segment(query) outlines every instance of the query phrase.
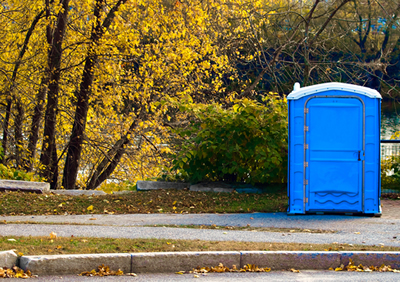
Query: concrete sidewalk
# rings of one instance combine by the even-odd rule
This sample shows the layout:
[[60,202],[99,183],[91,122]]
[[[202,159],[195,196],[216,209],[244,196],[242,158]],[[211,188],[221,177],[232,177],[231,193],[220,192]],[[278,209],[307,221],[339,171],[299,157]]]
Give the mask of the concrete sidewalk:
[[[318,243],[318,244],[338,242],[338,243],[374,245],[400,246],[400,219],[392,219],[337,215],[314,215],[288,216],[284,213],[254,213],[252,214],[144,214],[110,215],[23,216],[0,217],[0,220],[17,223],[4,225],[0,230],[0,235],[5,236],[13,235],[18,236],[47,236],[51,232],[55,232],[62,237],[78,236],[85,237],[136,238],[195,239],[219,241],[277,242]],[[271,232],[239,231],[220,229],[205,229],[157,227],[151,227],[155,225],[202,225],[233,226],[268,227],[295,229],[312,229],[332,231],[336,233],[310,233]],[[32,222],[36,224],[18,224],[18,221],[26,223]]]
[[[48,236],[52,231],[61,237],[79,236],[92,237],[190,239],[228,241],[288,242],[309,243],[338,243],[400,246],[400,219],[396,217],[383,218],[337,215],[322,215],[288,216],[284,213],[255,213],[251,214],[143,214],[117,215],[77,215],[55,216],[2,216],[0,220],[11,224],[4,224],[0,230],[1,236]],[[380,266],[382,263],[400,269],[400,252],[387,253],[381,252],[257,252],[241,251],[243,252],[193,252],[110,254],[35,256],[24,256],[18,259],[18,264],[24,269],[29,269],[35,274],[41,275],[62,274],[76,274],[94,269],[103,263],[116,271],[119,268],[125,272],[164,272],[187,271],[198,266],[217,266],[220,262],[230,267],[234,265],[241,267],[249,263],[278,270],[294,268],[299,269],[326,269],[344,264],[352,257],[357,264]],[[266,227],[332,230],[336,233],[302,233],[238,231],[219,229],[204,229],[147,227],[156,224],[198,225],[237,226]],[[2,262],[1,257],[8,257],[7,262],[17,263],[17,256],[8,252],[0,254],[0,264]],[[25,224],[29,222],[36,224]]]

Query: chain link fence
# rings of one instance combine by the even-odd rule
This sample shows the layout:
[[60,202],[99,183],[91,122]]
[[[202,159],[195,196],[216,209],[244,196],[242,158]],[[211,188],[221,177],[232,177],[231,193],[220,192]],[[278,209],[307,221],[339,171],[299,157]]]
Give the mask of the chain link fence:
[[392,193],[400,194],[400,140],[381,140],[381,188],[383,194]]

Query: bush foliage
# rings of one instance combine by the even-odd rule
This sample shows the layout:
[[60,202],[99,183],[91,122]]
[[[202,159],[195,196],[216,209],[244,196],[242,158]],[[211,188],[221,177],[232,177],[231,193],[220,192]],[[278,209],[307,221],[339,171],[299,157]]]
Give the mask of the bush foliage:
[[35,181],[40,182],[44,182],[44,179],[38,176],[33,173],[22,171],[12,168],[6,166],[2,164],[0,164],[0,179],[11,180]]
[[393,155],[381,160],[381,183],[382,189],[387,189],[400,190],[400,156],[398,155]]
[[287,107],[286,100],[281,98],[276,93],[270,93],[261,102],[245,99],[235,101],[231,107],[225,109],[219,104],[206,105],[202,104],[179,104],[180,112],[185,112],[191,120],[189,126],[174,131],[184,139],[174,150],[172,172],[185,176],[190,182],[211,181],[258,183],[280,183],[286,181],[287,165]]
[[[2,164],[0,164],[0,179],[11,180],[16,180],[33,181],[37,181],[41,182],[44,181],[43,179],[33,173],[29,173],[12,168],[9,167]],[[1,141],[0,144],[0,161],[4,157],[2,145]]]

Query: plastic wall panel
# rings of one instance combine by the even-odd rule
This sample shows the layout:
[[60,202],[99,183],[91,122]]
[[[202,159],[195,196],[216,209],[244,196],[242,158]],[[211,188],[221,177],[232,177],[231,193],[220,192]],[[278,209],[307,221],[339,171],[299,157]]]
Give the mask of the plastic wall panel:
[[289,209],[297,213],[303,213],[304,208],[303,199],[303,179],[304,167],[303,169],[304,152],[303,150],[304,146],[303,142],[304,138],[304,111],[300,104],[293,101],[289,101],[289,115],[290,119],[289,124],[289,134],[291,137],[290,141],[289,156],[289,179],[292,180],[288,183],[289,197]]

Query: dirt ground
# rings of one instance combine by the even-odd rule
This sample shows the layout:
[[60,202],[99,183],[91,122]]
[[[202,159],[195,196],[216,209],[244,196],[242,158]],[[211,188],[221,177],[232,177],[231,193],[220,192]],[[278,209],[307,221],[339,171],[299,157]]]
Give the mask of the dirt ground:
[[393,200],[383,199],[381,200],[382,212],[382,218],[393,219],[400,219],[400,200]]

